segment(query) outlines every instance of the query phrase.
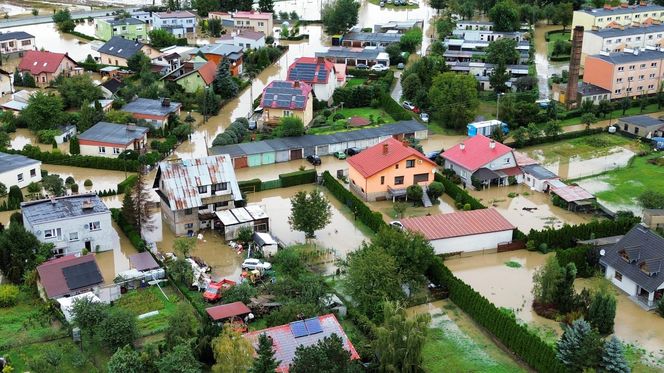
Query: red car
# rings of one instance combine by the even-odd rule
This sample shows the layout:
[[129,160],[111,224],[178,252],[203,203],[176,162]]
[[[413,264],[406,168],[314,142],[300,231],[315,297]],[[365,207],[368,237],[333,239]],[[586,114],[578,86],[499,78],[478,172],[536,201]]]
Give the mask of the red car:
[[230,288],[237,284],[236,282],[226,279],[224,279],[218,282],[210,282],[203,294],[204,300],[208,302],[215,302],[221,299],[223,293]]

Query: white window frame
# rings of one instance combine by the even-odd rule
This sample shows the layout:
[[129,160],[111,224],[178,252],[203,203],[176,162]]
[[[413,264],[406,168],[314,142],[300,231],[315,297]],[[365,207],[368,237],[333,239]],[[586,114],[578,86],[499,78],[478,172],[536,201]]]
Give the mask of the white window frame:
[[44,239],[55,239],[61,236],[61,228],[53,228],[51,229],[45,229],[44,232]]
[[105,154],[106,152],[105,146],[99,146],[98,149],[99,153],[101,153]]
[[100,221],[89,222],[89,230],[92,231],[97,231],[101,230],[101,226]]
[[79,236],[78,232],[70,232],[69,235],[69,241],[77,241],[79,240]]

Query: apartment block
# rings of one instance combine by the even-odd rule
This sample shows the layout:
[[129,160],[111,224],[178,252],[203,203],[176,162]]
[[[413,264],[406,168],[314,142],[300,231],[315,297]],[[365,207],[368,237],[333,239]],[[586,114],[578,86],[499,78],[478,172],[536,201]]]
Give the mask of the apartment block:
[[654,21],[660,21],[664,20],[664,7],[659,5],[649,4],[642,2],[637,5],[628,5],[624,3],[617,7],[611,7],[609,4],[602,8],[576,10],[573,14],[572,29],[577,26],[583,26],[586,30],[607,28],[606,27],[626,26],[634,24],[648,23]]

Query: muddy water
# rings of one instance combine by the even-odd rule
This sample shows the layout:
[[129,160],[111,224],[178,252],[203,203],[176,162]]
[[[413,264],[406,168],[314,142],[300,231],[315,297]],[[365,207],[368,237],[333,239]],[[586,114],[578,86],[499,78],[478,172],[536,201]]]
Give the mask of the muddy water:
[[[351,213],[344,207],[324,188],[319,188],[330,202],[332,215],[330,224],[321,230],[315,232],[316,236],[312,243],[333,250],[337,258],[345,258],[346,254],[355,250],[365,240],[369,238],[354,225],[354,219]],[[313,185],[271,190],[248,195],[248,203],[253,204],[258,204],[262,206],[270,217],[270,226],[272,234],[280,240],[287,244],[305,243],[305,233],[291,230],[288,220],[290,213],[290,198],[301,190],[309,191],[315,189]]]
[[[532,309],[532,277],[537,268],[545,263],[547,256],[536,252],[530,252],[525,250],[511,251],[513,252],[484,254],[460,258],[446,259],[445,264],[454,274],[484,296],[498,307],[512,308],[518,318],[528,323],[532,322],[559,330],[558,323],[538,316]],[[521,263],[521,268],[512,268],[505,265],[509,261]]]
[[[531,229],[542,229],[546,227],[551,227],[560,228],[564,223],[571,224],[578,224],[590,221],[592,217],[590,215],[574,213],[552,205],[549,194],[532,191],[525,185],[516,185],[518,186],[495,187],[482,191],[469,191],[471,195],[481,200],[482,203],[488,206],[496,208],[503,216],[522,231],[527,233]],[[519,194],[514,198],[509,198],[508,194],[512,192]],[[536,208],[536,210],[527,211],[522,208]],[[528,192],[528,196],[523,194]]]
[[535,62],[537,70],[538,83],[540,98],[550,98],[550,91],[547,80],[552,74],[562,75],[562,70],[568,70],[568,62],[552,62],[548,60],[548,49],[544,34],[549,31],[560,29],[560,26],[552,25],[544,25],[538,24],[536,27],[534,32],[535,36],[534,40],[535,48]]
[[43,48],[48,51],[62,53],[69,53],[70,57],[77,61],[85,60],[88,54],[95,56],[100,55],[92,49],[92,44],[86,40],[83,40],[69,34],[63,34],[58,31],[54,23],[41,24],[15,27],[3,29],[3,32],[18,31],[25,31],[35,36],[36,47],[39,49]]
[[580,156],[566,157],[558,157],[557,161],[552,161],[543,157],[541,151],[529,151],[528,154],[531,158],[537,159],[543,162],[543,166],[564,179],[572,179],[594,175],[618,168],[626,166],[631,158],[636,154],[632,151],[621,147],[616,147],[609,150],[609,154],[586,159]]
[[[47,164],[42,164],[42,169],[46,170],[51,174],[59,174],[64,180],[71,175],[79,186],[79,192],[94,192],[113,189],[117,190],[117,184],[124,180],[128,176],[133,174],[131,172],[125,173],[121,171],[114,171],[85,168],[66,166],[51,165]],[[90,179],[94,184],[90,187],[85,187],[83,184],[86,179]]]
[[99,266],[106,284],[110,284],[119,273],[130,269],[128,257],[138,252],[116,224],[112,223],[115,231],[111,239],[113,240],[115,249],[110,251],[95,254],[97,262]]
[[24,7],[19,6],[6,3],[0,3],[0,14],[11,16],[13,16],[21,14],[29,13],[32,11],[31,10]]
[[[427,208],[423,207],[413,207],[411,203],[407,203],[407,208],[404,214],[404,218],[411,217],[415,217],[427,215],[432,215],[455,212],[455,204],[453,199],[447,195],[443,195],[439,200],[439,204]],[[375,211],[381,212],[385,221],[388,222],[399,219],[396,215],[393,207],[394,203],[390,200],[388,201],[384,201],[368,202],[367,204]]]
[[[22,150],[25,145],[30,145],[39,147],[41,151],[53,151],[53,146],[49,144],[45,144],[39,143],[37,137],[33,132],[26,128],[18,128],[15,132],[10,134],[10,149]],[[61,152],[65,154],[69,154],[69,142],[64,143],[59,145],[58,148]],[[9,101],[10,98],[11,100],[11,96],[7,96]]]
[[[596,194],[603,191],[611,190],[615,187],[606,181],[606,176],[599,176],[591,178],[574,181],[579,185],[591,193]],[[601,203],[612,211],[632,211],[635,216],[642,216],[643,210],[636,198],[633,198],[630,204],[623,204],[611,202],[598,198]],[[637,180],[633,180],[630,182],[637,186],[643,185]]]

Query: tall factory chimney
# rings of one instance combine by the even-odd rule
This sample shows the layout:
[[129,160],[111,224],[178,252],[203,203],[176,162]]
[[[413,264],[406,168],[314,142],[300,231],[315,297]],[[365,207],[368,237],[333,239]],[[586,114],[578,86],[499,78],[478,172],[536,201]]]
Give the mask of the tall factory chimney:
[[577,107],[577,90],[581,56],[584,30],[584,26],[576,26],[573,31],[571,52],[569,68],[569,75],[566,93],[566,105],[569,110]]

